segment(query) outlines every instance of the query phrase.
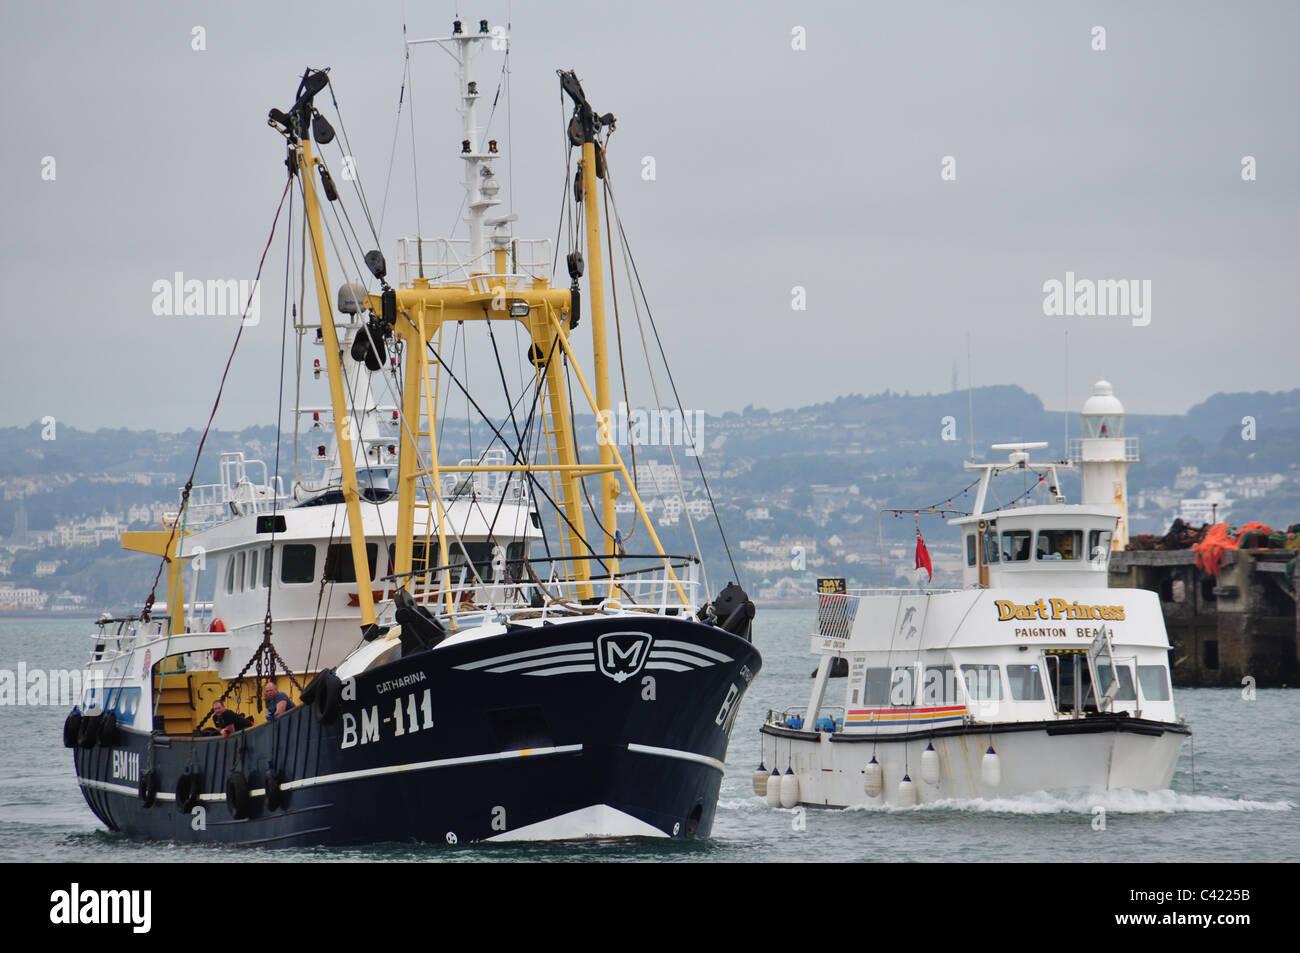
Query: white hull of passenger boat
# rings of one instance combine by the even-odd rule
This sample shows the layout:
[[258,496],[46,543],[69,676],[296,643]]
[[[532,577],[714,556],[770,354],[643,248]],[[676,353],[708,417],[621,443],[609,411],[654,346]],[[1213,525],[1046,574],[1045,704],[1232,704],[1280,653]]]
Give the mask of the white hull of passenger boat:
[[[1152,791],[1169,789],[1186,731],[1181,725],[1167,725],[1154,736],[1119,729],[1063,736],[1043,728],[992,732],[978,730],[946,737],[903,740],[893,737],[875,744],[866,739],[822,733],[816,741],[763,733],[763,764],[784,774],[789,766],[798,778],[798,804],[833,807],[899,805],[899,784],[906,775],[914,782],[918,804],[951,799],[997,799],[1041,792],[1085,789]],[[867,795],[864,785],[866,767],[874,756],[881,767],[882,782],[879,795]],[[938,763],[938,781],[931,783],[922,778],[922,763],[926,747],[932,744]],[[993,785],[985,778],[984,759],[991,746],[997,754],[1000,778]]]

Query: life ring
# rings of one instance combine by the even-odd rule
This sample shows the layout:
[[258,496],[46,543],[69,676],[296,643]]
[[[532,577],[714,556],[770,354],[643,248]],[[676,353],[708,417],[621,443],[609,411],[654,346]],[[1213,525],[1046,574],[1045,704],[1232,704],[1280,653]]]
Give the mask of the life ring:
[[316,722],[327,725],[332,724],[337,720],[341,698],[342,682],[333,672],[326,672],[316,693],[314,701],[314,710]]
[[95,744],[98,735],[99,723],[99,716],[91,714],[84,714],[80,721],[78,740],[79,748],[92,748]]
[[97,733],[96,743],[102,746],[112,746],[116,739],[117,721],[115,712],[110,711],[101,716],[99,729]]
[[[219,618],[214,618],[210,623],[208,631],[211,633],[224,633],[227,631],[223,621]],[[221,662],[224,658],[225,648],[217,648],[210,651],[215,662]]]
[[63,743],[66,748],[76,748],[78,743],[83,715],[74,707],[65,720],[63,731]]
[[180,813],[189,814],[197,804],[200,798],[201,776],[197,773],[185,773],[180,776],[177,782],[175,791],[177,808]]
[[247,818],[250,812],[251,801],[247,779],[240,770],[232,770],[228,775],[226,785],[226,800],[232,816],[235,820],[241,820]]
[[272,811],[279,809],[283,802],[283,793],[278,777],[273,769],[267,769],[264,782],[267,810]]
[[151,770],[142,773],[138,789],[138,796],[143,807],[150,808],[155,803],[158,791],[158,779],[157,772]]

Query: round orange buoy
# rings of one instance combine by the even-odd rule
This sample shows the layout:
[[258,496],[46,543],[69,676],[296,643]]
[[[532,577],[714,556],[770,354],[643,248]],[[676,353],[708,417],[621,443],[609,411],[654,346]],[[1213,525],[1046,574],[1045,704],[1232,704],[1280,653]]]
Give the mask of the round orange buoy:
[[[227,632],[223,622],[220,618],[214,618],[210,624],[208,632]],[[224,658],[225,648],[212,649],[212,654],[214,661],[221,662]]]

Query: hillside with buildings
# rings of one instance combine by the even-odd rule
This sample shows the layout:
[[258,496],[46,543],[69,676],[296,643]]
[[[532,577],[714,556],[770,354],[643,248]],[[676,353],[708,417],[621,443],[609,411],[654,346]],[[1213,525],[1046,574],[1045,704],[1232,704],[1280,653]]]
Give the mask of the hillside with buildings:
[[[1040,440],[1050,445],[1036,457],[1065,458],[1066,414],[1046,411],[1037,397],[1009,384],[938,395],[885,394],[845,396],[829,403],[776,412],[754,407],[718,415],[633,411],[621,415],[615,431],[642,444],[626,459],[667,550],[691,553],[698,538],[714,590],[735,574],[762,600],[791,599],[810,593],[817,575],[846,576],[852,586],[911,583],[916,528],[921,528],[934,561],[936,586],[957,581],[958,547],[942,511],[969,511],[963,460],[988,458],[991,443]],[[91,614],[140,604],[157,567],[151,558],[120,551],[116,539],[126,529],[157,528],[178,505],[178,491],[188,475],[199,434],[120,430],[81,431],[62,425],[52,441],[35,425],[0,429],[0,611],[58,610]],[[1180,416],[1127,414],[1127,434],[1138,439],[1139,459],[1128,472],[1130,532],[1163,533],[1176,517],[1189,522],[1258,520],[1280,528],[1300,521],[1300,389],[1282,393],[1217,394]],[[274,426],[211,434],[195,483],[215,481],[219,451],[234,448],[271,463],[276,454]],[[442,444],[444,459],[470,458],[493,444],[490,427],[447,428]],[[1008,504],[1034,489],[1012,473],[1000,478],[993,505]],[[597,454],[594,419],[577,417],[585,454]],[[292,437],[281,445],[282,481],[292,482]],[[731,547],[729,560],[708,501],[711,490]],[[1068,500],[1078,500],[1079,478],[1067,471],[1061,479]],[[310,458],[320,435],[306,432],[299,441],[304,461]],[[633,504],[625,491],[617,510],[630,527]],[[629,552],[650,545],[634,531],[626,541]],[[1068,415],[1069,436],[1080,436],[1078,409]],[[692,453],[685,429],[697,435],[698,457]],[[908,508],[905,518],[882,512],[889,508]],[[973,406],[975,438],[971,439],[969,406]]]

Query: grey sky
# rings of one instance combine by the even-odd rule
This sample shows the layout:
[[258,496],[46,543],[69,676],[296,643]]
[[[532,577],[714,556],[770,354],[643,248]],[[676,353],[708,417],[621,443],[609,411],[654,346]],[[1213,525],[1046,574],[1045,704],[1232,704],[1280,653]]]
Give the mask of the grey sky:
[[[492,130],[510,149],[519,236],[554,237],[563,175],[557,67],[576,68],[595,106],[620,118],[610,153],[620,207],[687,406],[714,413],[754,404],[775,409],[881,390],[947,392],[955,359],[965,387],[965,333],[972,333],[975,384],[1017,383],[1059,410],[1064,402],[1063,332],[1070,331],[1070,409],[1104,373],[1133,413],[1180,412],[1217,390],[1276,390],[1296,386],[1300,183],[1297,37],[1300,9],[1295,3],[987,4],[514,3],[510,143],[501,106]],[[48,414],[76,426],[201,427],[238,320],[153,316],[151,284],[178,271],[199,278],[252,278],[283,183],[282,142],[264,123],[267,108],[287,106],[304,65],[331,66],[360,175],[377,215],[383,195],[402,69],[400,3],[19,3],[0,3],[2,253],[0,277],[10,296],[0,367],[0,425],[25,424]],[[448,234],[460,199],[451,60],[429,47],[414,54],[421,227],[426,237]],[[218,424],[262,423],[273,420],[284,246],[277,238],[264,277],[261,324],[247,331]],[[1044,317],[1042,284],[1069,271],[1081,278],[1150,279],[1154,291],[1149,327],[1122,318]],[[382,240],[391,263],[397,238],[415,232],[408,112],[403,118]],[[444,35],[454,4],[407,3],[411,36]],[[505,21],[505,2],[460,6],[465,20]],[[495,89],[499,60],[484,57],[480,85]],[[807,288],[807,312],[790,310],[794,285]],[[1257,158],[1258,181],[1241,180],[1244,155]],[[939,179],[944,155],[956,157],[956,181]],[[806,27],[807,51],[791,50],[792,27]],[[657,180],[640,179],[644,155],[655,156]],[[57,179],[42,181],[42,157],[56,157]],[[206,28],[206,51],[191,50],[193,26]],[[1106,51],[1091,50],[1093,26],[1106,28]]]

